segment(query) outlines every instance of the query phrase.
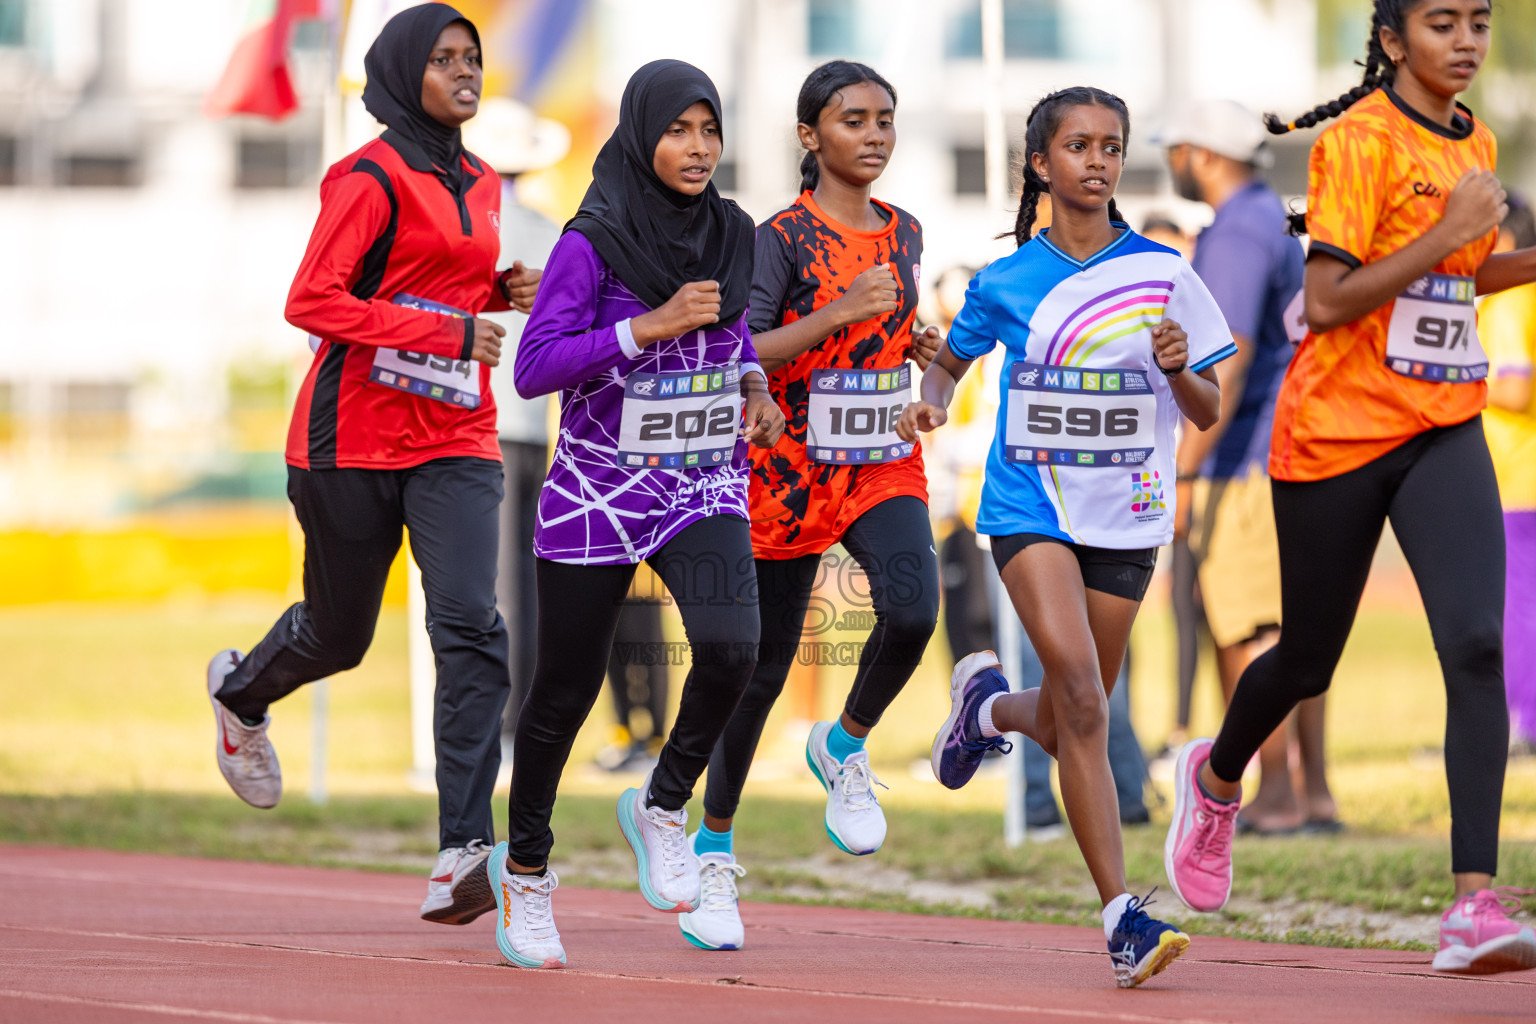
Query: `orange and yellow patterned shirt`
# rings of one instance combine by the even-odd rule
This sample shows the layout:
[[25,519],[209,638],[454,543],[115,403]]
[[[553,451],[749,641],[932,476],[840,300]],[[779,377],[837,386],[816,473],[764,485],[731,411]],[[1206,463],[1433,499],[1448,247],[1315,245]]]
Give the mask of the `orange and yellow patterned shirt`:
[[[1325,253],[1355,267],[1384,258],[1419,238],[1443,217],[1449,194],[1466,170],[1495,170],[1497,146],[1491,131],[1461,105],[1453,129],[1420,116],[1388,88],[1380,88],[1354,104],[1316,140],[1310,154],[1307,223],[1312,253]],[[1307,333],[1278,393],[1269,474],[1278,480],[1309,481],[1330,478],[1360,467],[1426,430],[1461,423],[1479,414],[1486,403],[1486,384],[1481,375],[1447,369],[1444,379],[1432,380],[1395,370],[1388,360],[1388,333],[1397,299],[1354,321],[1322,334]],[[1430,276],[1438,288],[1466,289],[1494,248],[1495,231],[1443,259]]]
[[[828,370],[872,372],[851,375],[868,383],[895,376],[907,361],[918,298],[922,238],[921,225],[901,209],[874,200],[889,220],[879,231],[858,230],[832,221],[807,190],[789,207],[759,226],[749,322],[755,335],[790,324],[842,296],[858,275],[883,263],[892,265],[897,282],[897,309],[888,315],[843,328],[767,375],[770,392],[785,414],[786,428],[773,449],[749,448],[753,469],[750,488],[753,549],[759,559],[785,559],[824,552],[841,539],[848,526],[876,505],[898,495],[928,499],[921,445],[873,449],[846,449],[824,438],[816,439],[809,414],[814,378],[825,378]],[[884,398],[887,413],[906,404],[910,396],[896,392]],[[894,420],[888,416],[878,431],[894,430]]]

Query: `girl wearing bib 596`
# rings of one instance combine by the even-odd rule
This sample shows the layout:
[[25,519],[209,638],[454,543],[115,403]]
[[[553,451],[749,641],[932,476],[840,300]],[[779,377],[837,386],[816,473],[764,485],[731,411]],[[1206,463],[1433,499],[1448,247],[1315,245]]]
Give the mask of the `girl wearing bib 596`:
[[1277,134],[1343,114],[1312,146],[1305,228],[1311,239],[1305,282],[1305,317],[1309,327],[1278,395],[1270,465],[1281,568],[1284,631],[1278,645],[1253,662],[1241,677],[1218,737],[1185,745],[1176,774],[1175,818],[1164,849],[1169,880],[1188,905],[1214,911],[1226,903],[1232,880],[1230,838],[1247,760],[1297,703],[1327,690],[1352,625],[1383,525],[1389,518],[1422,595],[1447,689],[1445,760],[1452,817],[1451,856],[1456,898],[1442,920],[1436,969],[1479,972],[1536,966],[1536,934],[1508,918],[1508,894],[1493,890],[1508,729],[1501,668],[1505,556],[1498,490],[1478,413],[1485,406],[1488,362],[1477,339],[1473,296],[1536,280],[1536,249],[1490,257],[1506,197],[1495,176],[1496,140],[1455,97],[1469,86],[1488,48],[1490,9],[1486,0],[1376,0],[1364,82],[1288,125],[1268,119]]
[[926,365],[938,332],[913,333],[922,242],[921,227],[910,215],[869,196],[895,145],[895,91],[873,68],[835,60],[812,71],[801,88],[798,107],[803,192],[794,204],[758,227],[751,313],[753,336],[787,426],[777,445],[752,453],[751,505],[762,632],[758,667],[710,761],[703,828],[692,840],[702,862],[702,907],[680,919],[684,935],[695,945],[712,949],[739,948],[744,938],[735,898],[732,822],[763,727],[801,645],[810,599],[827,550],[840,541],[867,575],[875,619],[840,720],[813,725],[805,757],[828,793],[824,822],[828,837],[848,854],[869,854],[881,847],[886,828],[863,740],[912,675],[936,624],[939,587],[920,448],[894,434],[895,421],[910,392],[909,355]]
[[[950,789],[970,781],[986,749],[1006,746],[1002,733],[1020,731],[1057,758],[1066,813],[1101,898],[1106,939],[1118,985],[1133,987],[1165,968],[1188,947],[1189,937],[1145,914],[1145,903],[1127,892],[1117,799],[1107,753],[1107,694],[1115,684],[1137,610],[1151,576],[1157,547],[1172,540],[1174,517],[1174,429],[1181,412],[1202,430],[1217,422],[1220,407],[1214,365],[1237,349],[1214,300],[1179,253],[1139,236],[1120,220],[1112,197],[1123,166],[1130,121],[1123,100],[1096,89],[1075,87],[1043,98],[1030,113],[1026,136],[1023,200],[1014,234],[1019,248],[975,276],[946,342],[922,379],[922,398],[903,411],[900,428],[906,438],[944,424],[957,381],[975,361],[1001,342],[1006,350],[996,435],[989,458],[976,529],[987,535],[1006,590],[1046,670],[1041,688],[1011,694],[993,652],[972,653],[956,666],[951,683],[952,710],[932,745],[933,772]],[[1036,203],[1048,191],[1053,225],[1032,238]]]

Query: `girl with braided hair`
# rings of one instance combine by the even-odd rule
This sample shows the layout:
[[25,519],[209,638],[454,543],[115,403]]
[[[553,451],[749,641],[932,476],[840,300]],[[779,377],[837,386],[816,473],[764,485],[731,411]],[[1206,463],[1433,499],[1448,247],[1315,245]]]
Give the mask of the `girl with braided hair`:
[[[1238,350],[1217,304],[1180,254],[1134,233],[1119,217],[1113,197],[1123,166],[1130,121],[1123,100],[1094,88],[1071,88],[1047,96],[1031,111],[1026,132],[1022,199],[1014,234],[1019,249],[976,275],[948,337],[922,379],[921,399],[903,410],[899,431],[909,440],[944,423],[957,382],[973,362],[1001,342],[1006,350],[1001,403],[977,521],[977,532],[988,536],[1001,579],[1046,672],[1040,688],[1011,694],[993,652],[972,653],[955,668],[951,684],[952,710],[933,743],[932,770],[949,789],[967,784],[988,748],[1008,749],[1003,733],[1020,731],[1057,758],[1066,814],[1104,905],[1102,916],[1115,978],[1120,987],[1134,987],[1167,967],[1190,945],[1188,936],[1145,913],[1146,903],[1128,893],[1116,793],[1107,752],[1108,702],[1159,547],[1173,539],[1173,437],[1181,413],[1204,431],[1218,420],[1221,399],[1213,366]],[[1035,234],[1036,205],[1048,193],[1053,225]]]
[[702,826],[689,841],[700,859],[701,906],[678,920],[685,938],[700,949],[740,949],[745,939],[734,879],[745,871],[735,858],[733,824],[764,726],[798,653],[809,617],[813,633],[830,625],[829,612],[812,593],[834,563],[827,551],[840,543],[867,577],[873,619],[843,711],[833,720],[812,725],[805,758],[826,793],[824,832],[841,851],[862,857],[880,849],[887,830],[864,742],[918,667],[938,618],[940,586],[921,447],[898,440],[893,424],[910,389],[909,357],[924,368],[938,345],[937,328],[915,328],[923,240],[921,224],[907,212],[871,196],[896,147],[896,89],[876,71],[860,63],[834,59],[810,71],[798,95],[797,133],[804,150],[800,196],[757,228],[749,323],[772,397],[785,416],[786,429],[776,444],[751,455],[750,508],[761,634],[757,667],[710,759]]
[[1175,814],[1164,851],[1168,878],[1180,897],[1195,910],[1214,911],[1225,905],[1232,879],[1230,842],[1245,766],[1262,743],[1300,701],[1326,692],[1351,628],[1383,525],[1389,519],[1423,597],[1447,692],[1445,757],[1450,803],[1454,900],[1442,919],[1435,969],[1476,973],[1536,967],[1536,933],[1510,919],[1513,892],[1493,889],[1508,733],[1502,662],[1505,551],[1498,490],[1479,416],[1486,403],[1488,362],[1477,336],[1474,296],[1536,280],[1536,248],[1491,256],[1507,200],[1495,174],[1495,137],[1456,97],[1470,85],[1489,48],[1490,8],[1488,0],[1376,0],[1363,83],[1287,124],[1268,118],[1271,131],[1283,132],[1339,117],[1312,146],[1305,228],[1311,239],[1305,278],[1305,334],[1279,391],[1269,466],[1280,556],[1284,629],[1277,645],[1254,661],[1240,678],[1217,739],[1186,744],[1177,767]]

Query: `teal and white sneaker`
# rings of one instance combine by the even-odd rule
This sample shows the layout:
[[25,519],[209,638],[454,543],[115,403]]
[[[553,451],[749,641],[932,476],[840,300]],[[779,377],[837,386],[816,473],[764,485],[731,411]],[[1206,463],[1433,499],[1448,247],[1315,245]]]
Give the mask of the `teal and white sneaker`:
[[827,750],[827,738],[832,728],[831,722],[818,722],[812,727],[806,748],[806,760],[811,770],[828,794],[824,821],[827,835],[842,851],[855,855],[866,855],[876,852],[883,843],[887,828],[885,818],[873,790],[874,785],[883,785],[870,769],[867,752],[861,749],[839,763]]
[[[694,946],[708,950],[740,950],[744,944],[744,930],[739,911],[739,902],[736,879],[745,875],[746,869],[739,865],[732,854],[712,852],[698,856],[700,889],[699,909],[679,916],[680,928],[685,938]],[[689,840],[689,847],[693,850],[697,832]]]
[[485,864],[495,899],[498,918],[496,933],[497,946],[504,961],[511,966],[534,969],[563,967],[568,961],[553,918],[551,894],[558,887],[558,878],[552,869],[541,877],[510,874],[505,868],[508,852],[508,845],[504,841],[495,847]]
[[647,773],[639,788],[626,789],[618,799],[617,816],[622,831],[636,857],[639,888],[644,898],[654,909],[668,913],[688,913],[698,908],[700,889],[699,864],[688,843],[686,831],[687,810],[670,811],[645,805],[645,796],[650,790],[651,774]]

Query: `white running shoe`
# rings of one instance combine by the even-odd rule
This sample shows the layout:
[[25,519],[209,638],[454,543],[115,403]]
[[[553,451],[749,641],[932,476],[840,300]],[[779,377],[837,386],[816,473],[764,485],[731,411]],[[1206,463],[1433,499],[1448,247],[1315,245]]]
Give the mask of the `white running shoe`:
[[498,949],[507,964],[530,969],[560,968],[568,961],[553,917],[551,895],[558,886],[557,874],[550,868],[543,877],[510,874],[505,868],[508,852],[508,845],[504,842],[497,845],[487,859],[484,871],[492,889],[499,920],[496,935]]
[[645,805],[645,796],[650,792],[651,774],[647,773],[639,788],[626,789],[618,800],[617,814],[621,830],[636,856],[639,886],[646,901],[655,909],[670,913],[689,913],[699,906],[699,862],[688,845],[686,832],[687,810],[670,811]]
[[466,846],[441,849],[429,880],[428,893],[419,913],[424,920],[453,925],[467,924],[482,914],[495,909],[491,878],[485,866],[491,851],[481,840],[471,840]]
[[[739,901],[736,878],[746,875],[746,869],[739,865],[732,854],[710,852],[699,856],[700,904],[697,910],[679,915],[679,924],[684,937],[694,946],[708,950],[740,950],[744,944],[744,930],[739,911]],[[697,836],[696,832],[688,842],[692,851]]]
[[207,673],[208,694],[216,717],[216,757],[220,771],[235,794],[252,806],[263,809],[271,808],[279,802],[282,789],[281,768],[266,731],[271,721],[270,713],[256,726],[246,726],[235,713],[226,708],[215,696],[229,672],[233,671],[243,657],[238,650],[226,649],[215,655],[208,664]]
[[807,763],[828,794],[824,826],[830,839],[841,849],[853,855],[866,855],[877,851],[883,843],[887,828],[885,818],[873,790],[874,785],[883,785],[869,767],[867,751],[859,750],[840,763],[827,750],[827,738],[832,728],[831,722],[818,722],[812,727],[806,748]]

